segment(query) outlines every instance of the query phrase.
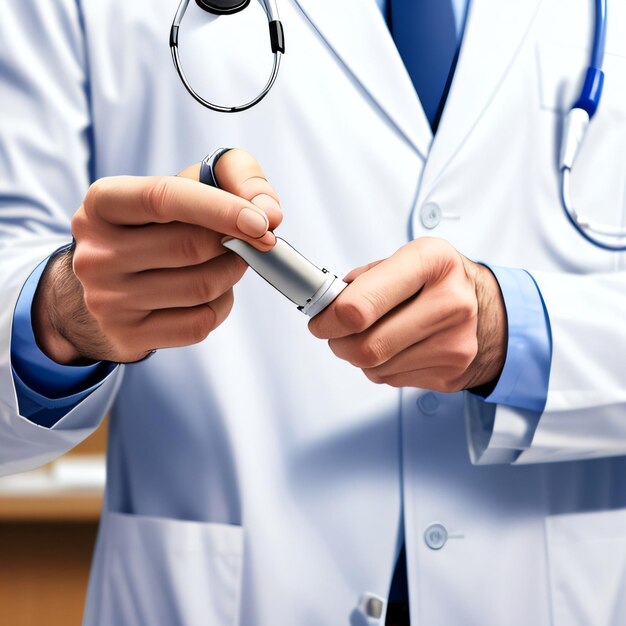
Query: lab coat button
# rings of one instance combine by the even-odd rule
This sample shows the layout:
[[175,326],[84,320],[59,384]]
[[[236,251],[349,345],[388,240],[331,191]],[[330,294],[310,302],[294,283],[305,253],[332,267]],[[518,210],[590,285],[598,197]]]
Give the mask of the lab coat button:
[[426,392],[419,397],[417,401],[417,405],[419,409],[423,414],[428,415],[435,415],[439,407],[439,400],[435,393],[431,392]]
[[423,205],[420,211],[420,217],[423,227],[427,229],[433,229],[438,226],[442,219],[442,211],[439,205],[435,203],[430,202]]
[[446,544],[448,537],[447,529],[441,523],[434,523],[428,526],[424,534],[425,543],[431,550],[439,550]]

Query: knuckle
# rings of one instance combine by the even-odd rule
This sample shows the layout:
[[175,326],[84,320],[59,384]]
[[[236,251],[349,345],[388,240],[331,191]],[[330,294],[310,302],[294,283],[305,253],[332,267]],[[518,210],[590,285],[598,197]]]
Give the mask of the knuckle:
[[417,244],[422,251],[434,258],[439,258],[447,256],[452,246],[445,240],[441,238],[430,236],[425,236],[416,240]]
[[432,390],[438,392],[443,393],[447,393],[446,382],[443,378],[442,379],[441,377],[434,380],[431,386]]
[[474,336],[470,336],[458,344],[454,356],[456,365],[464,372],[469,367],[476,357],[478,350],[478,339]]
[[230,289],[217,300],[211,303],[210,306],[215,313],[215,320],[212,328],[215,329],[225,321],[229,315],[234,305],[234,294],[232,289]]
[[372,368],[382,364],[386,361],[387,346],[385,341],[379,337],[369,337],[359,343],[357,349],[357,359],[359,367]]
[[72,266],[74,274],[81,282],[90,276],[93,270],[97,265],[94,254],[87,248],[81,245],[77,245],[73,253],[72,262]]
[[75,213],[72,218],[70,226],[71,232],[75,239],[81,239],[88,229],[89,221],[85,211],[84,203]]
[[357,301],[345,298],[346,299],[338,299],[335,305],[335,313],[339,322],[349,331],[353,333],[361,332],[369,327],[372,316],[372,306],[369,301],[362,299]]
[[458,253],[450,243],[443,239],[432,237],[427,237],[420,239],[419,256],[426,269],[424,269],[429,280],[438,282],[440,279],[445,278],[444,283],[449,283],[449,277],[451,273],[460,261]]
[[[327,343],[330,349],[336,357],[347,360],[344,355],[344,350],[341,349],[344,343],[341,339],[329,339]],[[308,323],[310,324],[314,321],[312,320]]]
[[85,255],[81,251],[79,247],[76,247],[73,254],[72,261],[72,268],[74,273],[77,278],[81,279],[81,277],[85,275],[85,273],[88,269],[88,261]]
[[88,189],[84,198],[84,205],[86,210],[92,209],[97,211],[104,201],[108,194],[109,182],[107,178],[102,178],[93,182]]
[[433,251],[437,251],[441,255],[447,257],[449,256],[454,258],[454,260],[458,260],[458,254],[456,250],[452,244],[446,240],[438,237],[428,237],[428,245],[432,247]]
[[232,289],[229,289],[222,297],[221,301],[222,313],[220,317],[222,321],[229,315],[234,305],[234,293]]
[[198,343],[206,339],[215,326],[216,320],[216,315],[214,310],[208,306],[203,306],[198,308],[196,313],[191,320],[188,325],[187,331],[188,335],[188,339],[190,343]]
[[111,283],[115,276],[113,268],[119,264],[120,259],[120,255],[117,250],[113,247],[97,245],[89,245],[84,242],[78,242],[72,254],[72,269],[74,274],[82,284],[92,284],[96,283],[100,285]]
[[251,200],[262,193],[273,198],[280,206],[280,201],[277,195],[267,180],[259,174],[250,177],[240,183],[239,195],[244,198]]
[[442,302],[447,303],[445,306],[449,319],[457,323],[464,323],[472,320],[476,318],[478,313],[478,305],[475,293],[469,286],[453,281],[447,281],[446,285],[442,287],[439,295]]
[[242,258],[233,253],[233,257],[229,257],[228,262],[226,265],[225,275],[227,279],[226,283],[230,289],[242,278],[249,266]]
[[189,236],[184,236],[180,238],[174,238],[170,241],[173,248],[174,255],[183,259],[188,265],[194,265],[203,262],[205,259],[204,247],[199,237]]
[[468,321],[473,319],[477,316],[478,310],[478,305],[475,293],[471,288],[463,291],[458,295],[457,306],[458,314],[463,321]]
[[199,302],[208,302],[214,299],[215,283],[213,274],[210,271],[205,270],[198,272],[196,272],[191,281],[190,291]]
[[438,377],[435,382],[434,389],[436,391],[444,393],[452,393],[457,391],[457,382],[456,377],[451,376],[448,372]]
[[169,190],[168,178],[164,176],[158,176],[149,180],[143,190],[142,201],[143,199],[143,207],[146,213],[157,221],[163,216],[168,204]]

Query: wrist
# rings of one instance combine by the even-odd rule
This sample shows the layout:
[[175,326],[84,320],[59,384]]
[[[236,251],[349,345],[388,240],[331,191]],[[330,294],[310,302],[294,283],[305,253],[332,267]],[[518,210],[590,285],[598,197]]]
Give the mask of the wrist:
[[506,359],[508,337],[507,316],[503,297],[498,281],[487,266],[467,261],[471,266],[471,275],[474,282],[478,307],[477,340],[478,348],[476,357],[470,369],[471,376],[466,388],[474,388],[492,384],[496,382],[500,376]]
[[63,303],[59,297],[57,285],[61,283],[67,284],[71,280],[78,282],[74,276],[71,265],[71,255],[70,251],[65,251],[50,260],[42,276],[34,296],[32,308],[32,319],[33,331],[38,348],[49,358],[62,365],[73,365],[81,361],[81,355],[75,347],[65,336],[62,331]]

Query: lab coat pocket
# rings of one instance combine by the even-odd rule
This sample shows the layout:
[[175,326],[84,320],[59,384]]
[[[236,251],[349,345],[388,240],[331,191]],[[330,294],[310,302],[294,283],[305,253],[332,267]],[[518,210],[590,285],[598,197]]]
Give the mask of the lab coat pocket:
[[102,595],[97,624],[149,624],[153,626],[238,626],[239,615],[243,546],[243,531],[242,527],[223,524],[205,523],[114,513],[107,513],[103,521],[105,538],[103,542],[101,591]]
[[547,518],[546,527],[553,622],[553,626],[614,626],[626,624],[626,509],[608,511],[552,516]]
[[[564,113],[568,111],[580,93],[587,68],[590,61],[588,48],[555,43],[543,42],[537,46],[537,58],[539,73],[539,88],[541,107],[546,110]],[[598,112],[622,110],[626,101],[626,85],[624,79],[626,75],[626,56],[620,53],[606,51],[603,67],[605,78],[602,98]]]

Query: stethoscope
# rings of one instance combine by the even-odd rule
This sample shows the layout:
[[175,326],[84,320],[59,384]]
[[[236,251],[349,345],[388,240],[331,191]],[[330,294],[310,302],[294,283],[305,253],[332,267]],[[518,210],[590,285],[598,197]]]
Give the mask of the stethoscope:
[[[607,0],[595,0],[595,25],[590,62],[580,94],[567,114],[564,121],[559,164],[561,202],[567,218],[582,237],[597,247],[610,251],[626,251],[626,229],[602,224],[581,215],[571,204],[571,171],[590,122],[597,110],[601,99],[604,77],[603,67],[607,26]],[[249,102],[236,106],[223,106],[212,103],[198,94],[189,83],[181,66],[178,48],[178,31],[190,0],[181,0],[172,24],[170,34],[170,46],[175,67],[184,86],[194,99],[204,106],[214,111],[231,113],[243,111],[252,107],[262,100],[274,85],[279,69],[281,54],[285,52],[283,27],[279,19],[275,0],[260,0],[268,19],[271,45],[274,61],[270,77],[261,92]],[[246,8],[251,0],[195,0],[199,7],[211,13],[222,15],[233,14]]]
[[607,0],[595,0],[595,27],[590,61],[580,95],[566,116],[564,123],[559,166],[560,172],[560,189],[562,205],[569,220],[579,233],[589,242],[602,249],[610,251],[626,251],[626,228],[616,227],[599,223],[578,213],[572,205],[571,196],[571,170],[582,143],[590,121],[597,111],[601,98],[604,80],[603,67],[607,26]]
[[[259,94],[247,103],[235,106],[226,106],[214,104],[198,94],[189,83],[183,70],[180,60],[178,46],[178,36],[179,28],[188,6],[190,0],[181,0],[175,15],[170,32],[170,46],[175,67],[183,84],[191,96],[202,105],[214,111],[229,113],[241,112],[252,107],[261,101],[268,93],[274,84],[278,74],[281,55],[285,52],[283,27],[279,19],[278,12],[275,0],[260,0],[268,19],[270,36],[271,49],[274,56],[273,65],[268,81]],[[196,0],[196,4],[205,11],[218,15],[229,15],[244,10],[249,4],[250,0]]]

